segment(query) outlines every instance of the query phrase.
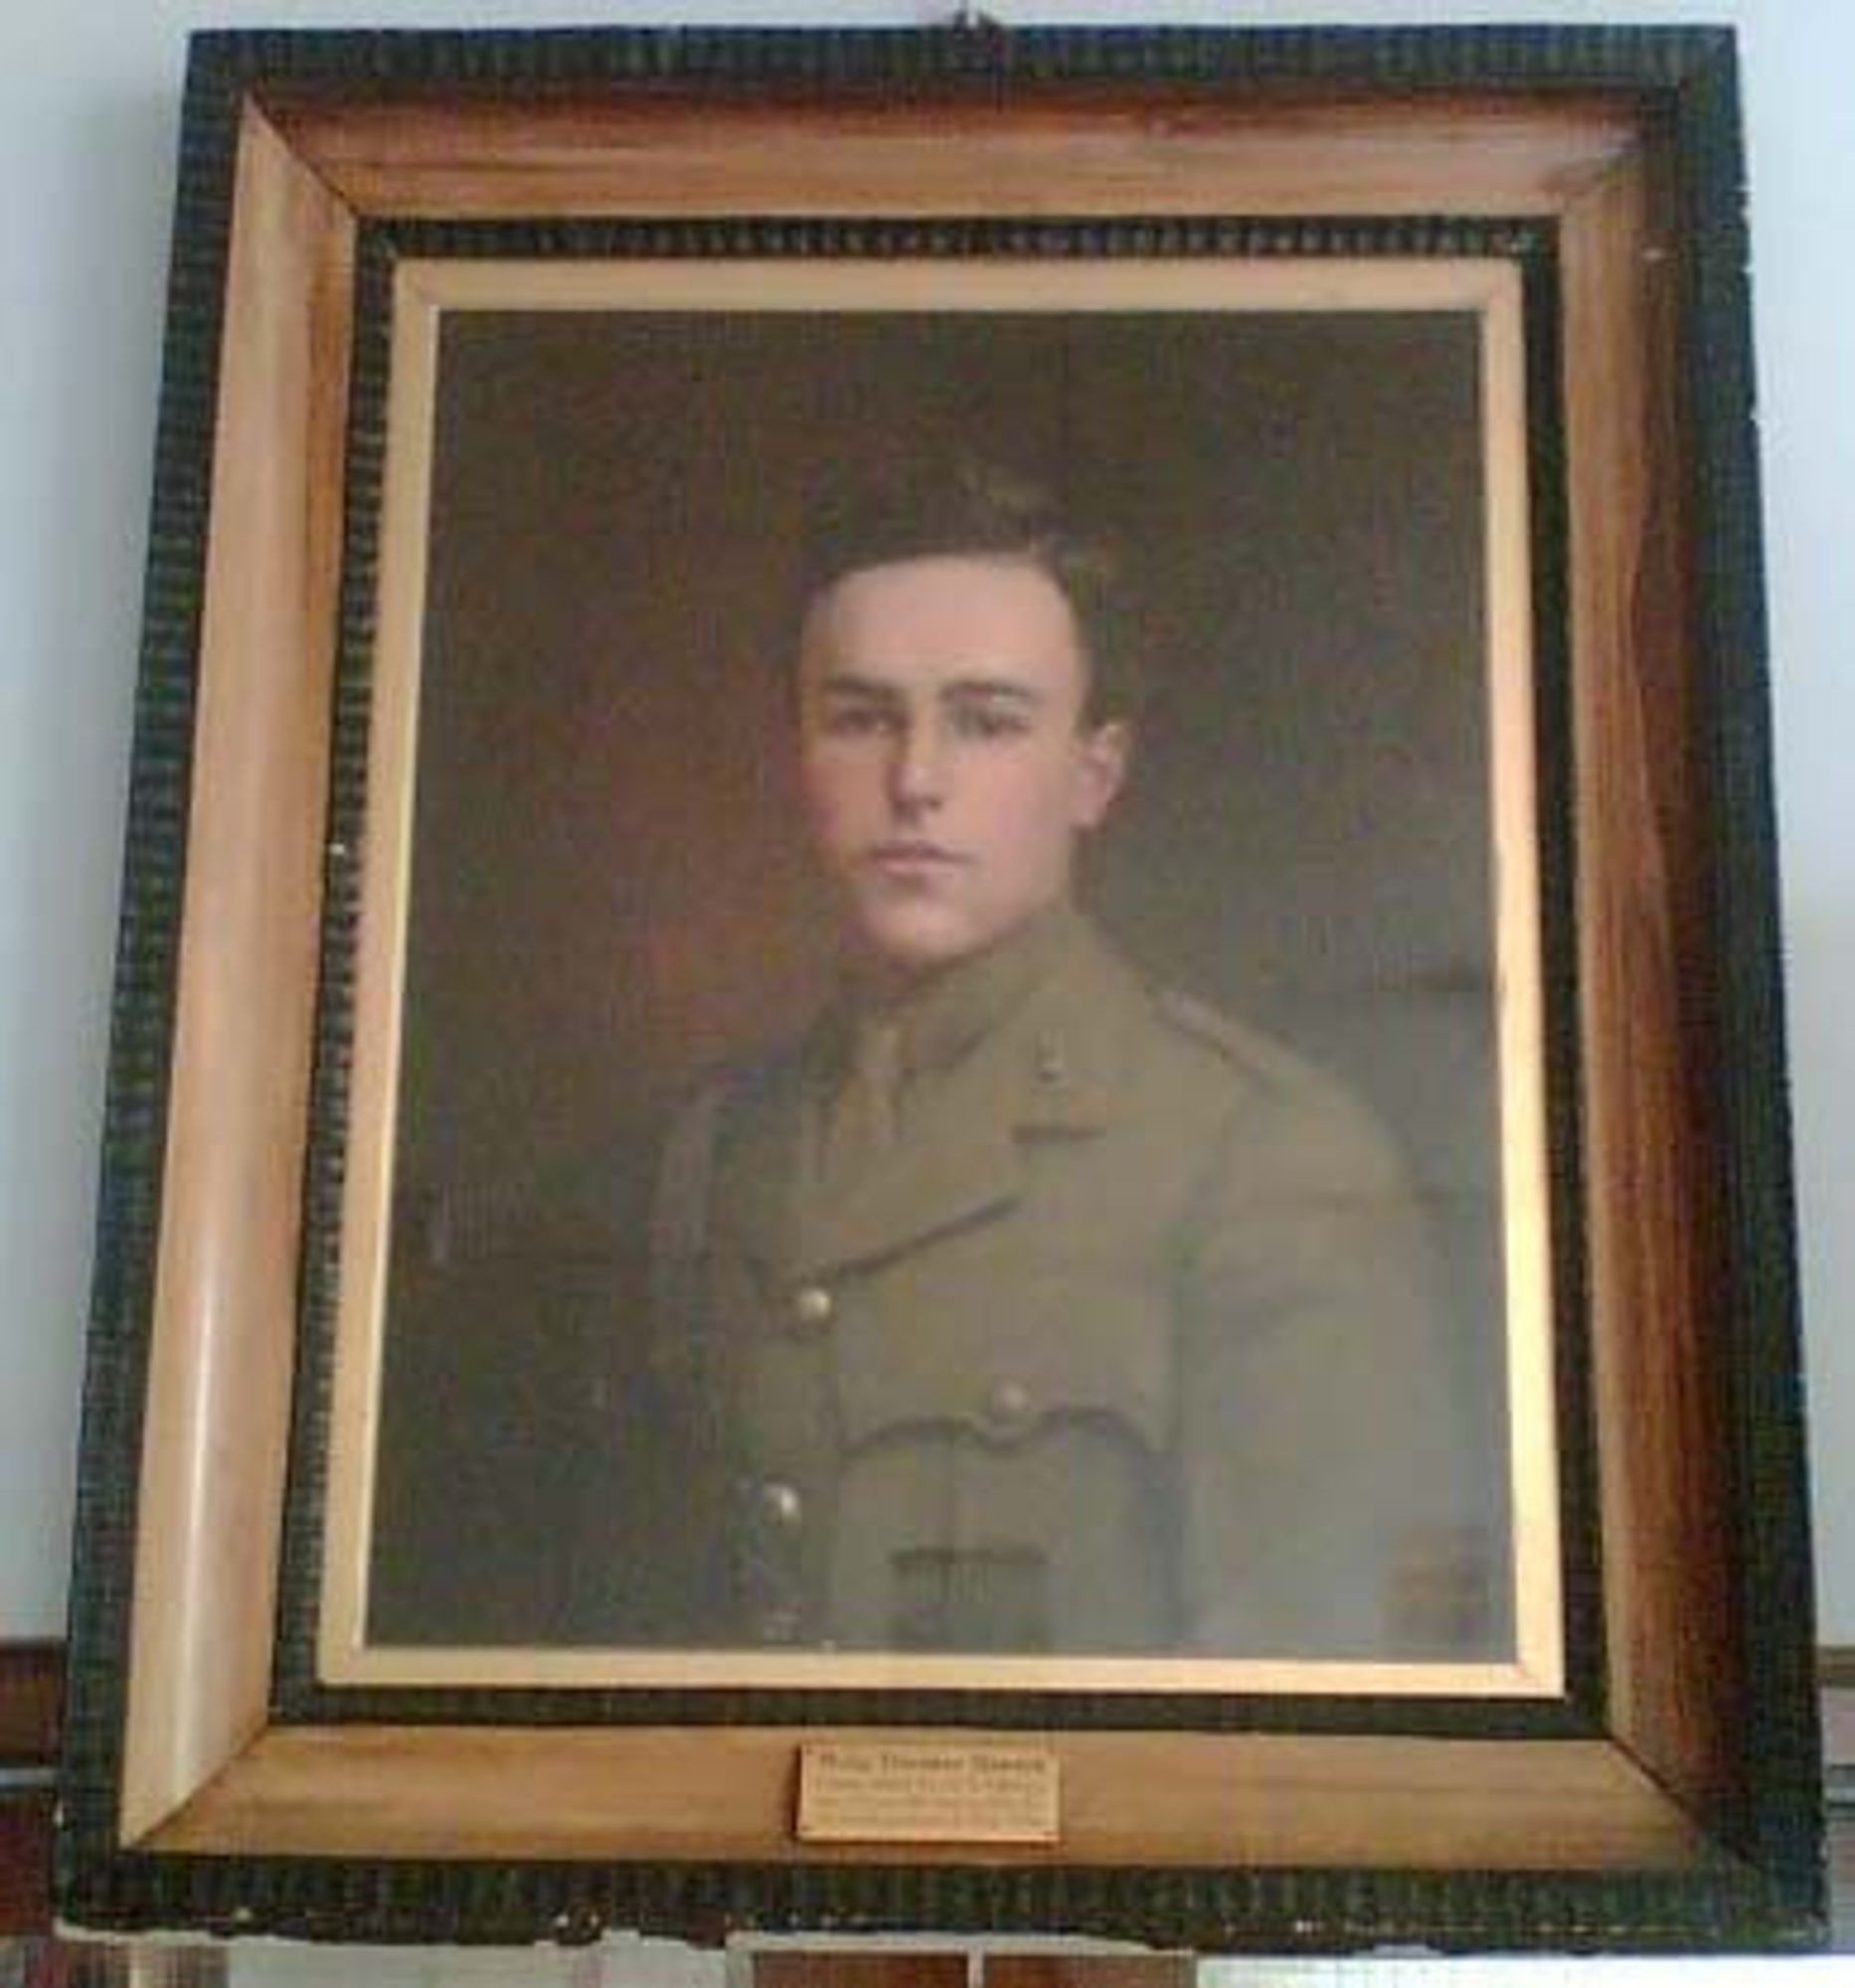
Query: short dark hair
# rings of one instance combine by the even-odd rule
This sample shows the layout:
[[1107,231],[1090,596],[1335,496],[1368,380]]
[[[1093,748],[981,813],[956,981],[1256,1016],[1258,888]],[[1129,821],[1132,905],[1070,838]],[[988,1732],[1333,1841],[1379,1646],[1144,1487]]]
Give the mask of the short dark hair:
[[799,606],[801,615],[829,586],[855,571],[947,554],[1020,558],[1041,570],[1063,592],[1075,617],[1088,676],[1084,714],[1090,724],[1136,717],[1143,697],[1139,647],[1131,637],[1126,577],[1116,550],[1103,538],[1078,531],[1045,486],[1005,465],[970,455],[921,456],[879,464],[827,489],[811,511],[801,561]]

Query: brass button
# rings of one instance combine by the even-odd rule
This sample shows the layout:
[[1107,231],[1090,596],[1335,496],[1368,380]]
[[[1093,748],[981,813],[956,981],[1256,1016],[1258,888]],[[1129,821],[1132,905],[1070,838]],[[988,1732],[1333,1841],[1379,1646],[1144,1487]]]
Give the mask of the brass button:
[[816,1329],[827,1325],[835,1313],[835,1299],[830,1289],[820,1284],[808,1284],[799,1287],[793,1294],[791,1301],[791,1317],[794,1324],[804,1329]]
[[1014,1436],[1023,1432],[1033,1420],[1035,1407],[1030,1390],[1020,1381],[1004,1380],[994,1385],[986,1397],[983,1413],[987,1429],[996,1436]]
[[781,1530],[795,1529],[800,1525],[803,1515],[803,1501],[799,1492],[793,1485],[783,1480],[767,1478],[757,1486],[756,1499],[759,1514],[765,1523]]

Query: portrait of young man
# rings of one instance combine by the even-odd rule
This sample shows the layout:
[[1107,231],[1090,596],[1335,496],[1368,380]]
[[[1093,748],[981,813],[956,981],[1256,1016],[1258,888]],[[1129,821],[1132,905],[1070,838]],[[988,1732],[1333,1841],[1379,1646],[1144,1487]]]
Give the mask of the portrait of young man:
[[369,1634],[386,1645],[1376,1661],[1498,1660],[1512,1637],[1477,361],[1472,320],[1397,315],[567,314],[452,320],[440,364],[393,1219],[370,1556]]
[[904,465],[849,492],[813,530],[792,670],[794,747],[810,840],[840,920],[841,982],[825,1014],[796,1042],[720,1080],[673,1134],[658,1217],[659,1359],[679,1417],[707,1471],[711,1618],[694,1625],[704,1641],[861,1649],[1410,1658],[1448,1655],[1475,1621],[1472,1494],[1435,1407],[1450,1385],[1424,1231],[1391,1140],[1341,1087],[1255,1028],[1144,981],[1078,902],[1082,852],[1106,827],[1137,750],[1139,657],[1128,652],[1111,558],[1074,534],[1043,491],[996,466],[972,460]]

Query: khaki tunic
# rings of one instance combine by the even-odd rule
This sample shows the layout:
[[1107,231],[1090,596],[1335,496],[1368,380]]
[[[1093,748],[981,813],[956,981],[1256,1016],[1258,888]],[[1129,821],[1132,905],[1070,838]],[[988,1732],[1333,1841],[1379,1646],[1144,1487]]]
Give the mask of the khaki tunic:
[[699,1215],[674,1214],[686,1260],[671,1276],[662,1355],[713,1481],[706,1500],[692,1478],[691,1518],[708,1509],[721,1538],[690,1542],[718,1567],[702,1639],[844,1647],[1312,1656],[1446,1654],[1459,1630],[1408,1605],[1428,1567],[1460,1554],[1466,1495],[1449,1481],[1456,1437],[1443,1343],[1426,1286],[1420,1227],[1397,1158],[1370,1117],[1338,1087],[1255,1032],[1146,985],[1084,918],[1064,907],[885,1019],[891,1094],[872,1102],[855,1070],[861,1020],[832,1017],[801,1048],[709,1095]]

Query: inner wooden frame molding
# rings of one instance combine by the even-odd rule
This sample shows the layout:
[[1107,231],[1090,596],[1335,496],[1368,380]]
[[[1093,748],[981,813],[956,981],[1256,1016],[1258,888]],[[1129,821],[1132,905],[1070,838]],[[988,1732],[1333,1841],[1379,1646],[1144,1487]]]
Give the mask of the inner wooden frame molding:
[[140,1856],[721,1861],[756,1866],[924,1861],[901,1849],[800,1849],[790,1834],[795,1729],[276,1723],[270,1710],[317,954],[328,865],[324,828],[357,233],[369,220],[705,216],[1514,216],[1554,223],[1561,266],[1584,1197],[1603,1650],[1595,1730],[1567,1737],[1065,1731],[1039,1737],[1059,1755],[1065,1800],[1061,1851],[934,1851],[941,1864],[1670,1874],[1775,1890],[1753,1916],[1805,1940],[1822,1905],[1791,1827],[1748,1798],[1764,1746],[1796,1752],[1791,1728],[1761,1710],[1792,1629],[1808,1698],[1808,1605],[1750,1602],[1726,1500],[1746,1496],[1733,1322],[1721,1318],[1735,1154],[1721,1116],[1719,1015],[1701,998],[1724,893],[1713,824],[1724,779],[1694,656],[1724,634],[1699,587],[1683,304],[1698,248],[1682,224],[1689,175],[1664,90],[1636,86],[1396,90],[1300,78],[1287,89],[1000,79],[914,83],[907,90],[553,86],[506,93],[427,81],[410,92],[292,76],[240,88],[214,434],[185,876],[136,1524],[116,1844]]

